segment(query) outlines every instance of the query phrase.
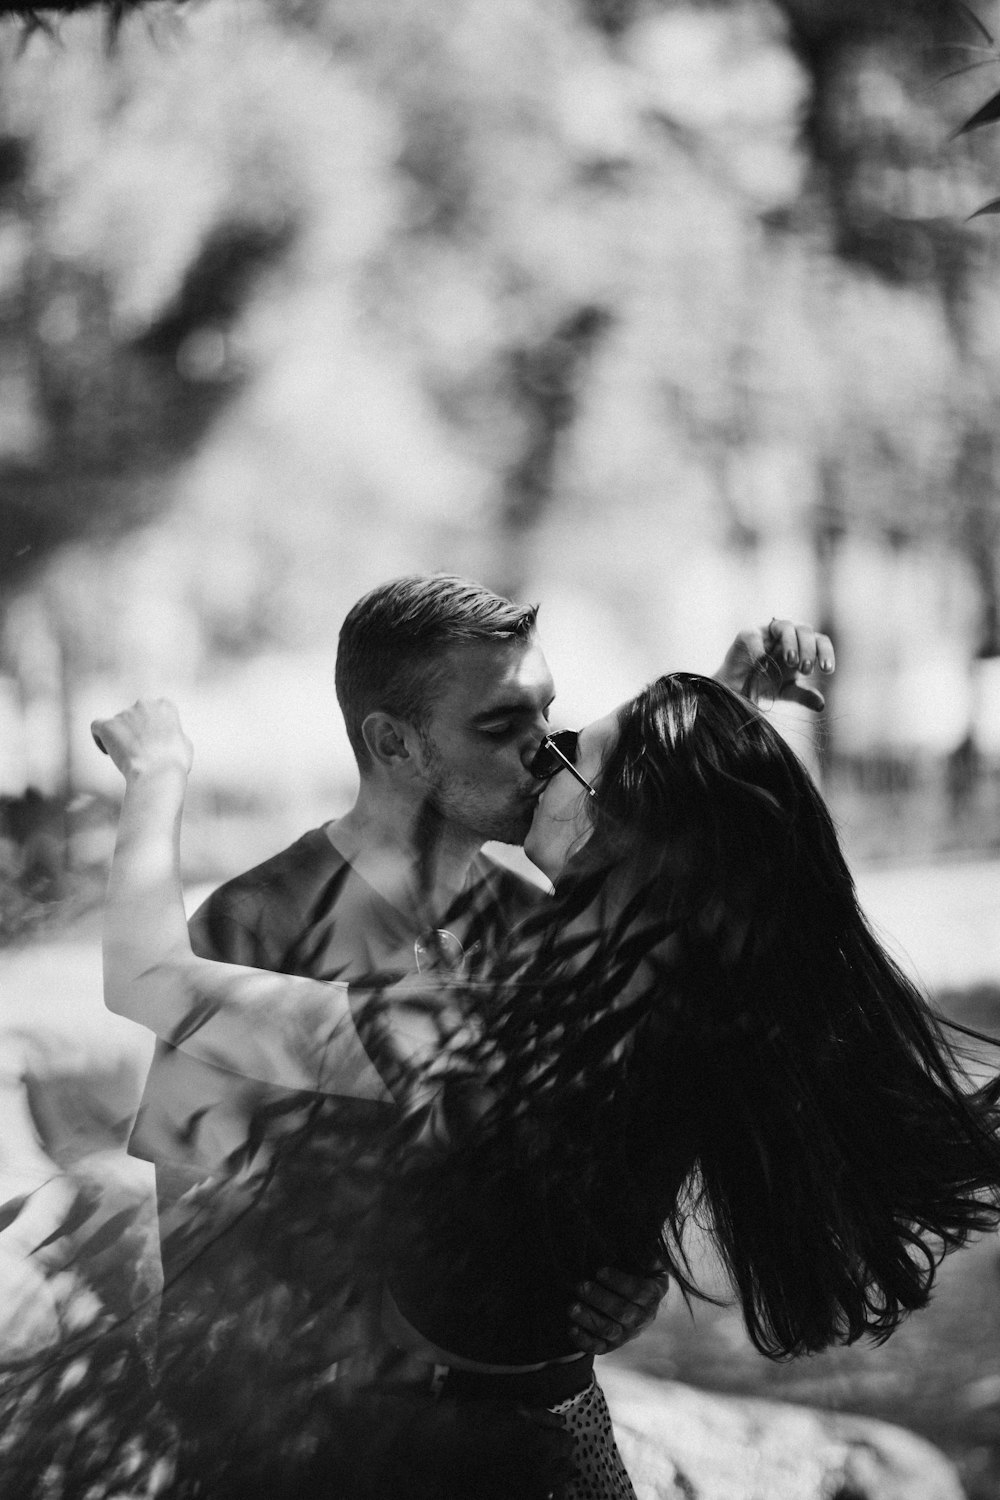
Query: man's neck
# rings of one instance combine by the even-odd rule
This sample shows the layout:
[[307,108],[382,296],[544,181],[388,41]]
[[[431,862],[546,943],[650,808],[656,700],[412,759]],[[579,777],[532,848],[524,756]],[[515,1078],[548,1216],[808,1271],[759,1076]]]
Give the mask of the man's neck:
[[415,809],[362,786],[355,804],[347,814],[327,827],[327,834],[336,849],[375,890],[395,907],[413,917],[416,926],[435,925],[464,888],[472,862],[482,842],[467,830],[448,823],[426,807]]

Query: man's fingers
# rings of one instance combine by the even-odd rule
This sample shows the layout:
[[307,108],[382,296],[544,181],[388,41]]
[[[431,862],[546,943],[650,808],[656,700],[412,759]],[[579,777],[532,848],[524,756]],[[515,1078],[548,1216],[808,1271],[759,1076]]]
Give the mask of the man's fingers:
[[599,1313],[591,1308],[584,1307],[572,1318],[571,1327],[575,1334],[597,1339],[606,1342],[611,1347],[616,1347],[636,1335],[653,1321],[658,1309],[658,1303],[651,1306],[635,1307],[631,1316],[620,1319]]
[[655,1318],[659,1305],[658,1296],[649,1303],[628,1302],[623,1306],[621,1318],[599,1312],[592,1305],[578,1304],[571,1310],[570,1337],[575,1346],[583,1352],[598,1355],[618,1349],[642,1332]]
[[645,1306],[652,1302],[658,1304],[665,1292],[669,1282],[669,1275],[664,1272],[656,1275],[642,1276],[608,1267],[599,1269],[596,1273],[594,1280],[583,1284],[580,1289],[581,1293],[586,1288],[595,1292],[599,1297],[606,1294],[619,1299],[623,1305],[630,1302]]
[[603,1354],[621,1347],[651,1323],[667,1290],[669,1278],[666,1272],[643,1277],[612,1268],[601,1268],[592,1280],[582,1283],[577,1289],[578,1301],[570,1308],[570,1335],[575,1346],[586,1353]]
[[588,1306],[579,1306],[572,1311],[572,1325],[577,1329],[600,1338],[613,1340],[620,1339],[632,1325],[609,1315],[603,1314]]
[[628,1340],[623,1337],[618,1341],[611,1341],[590,1335],[571,1326],[569,1333],[570,1341],[576,1349],[583,1353],[598,1356],[612,1352]]
[[606,1341],[598,1339],[582,1334],[578,1334],[572,1328],[569,1335],[570,1341],[575,1349],[585,1354],[599,1356],[613,1352],[614,1347]]
[[624,1325],[629,1323],[645,1309],[649,1300],[637,1301],[630,1295],[623,1295],[598,1283],[585,1283],[579,1290],[577,1303],[573,1310],[573,1315],[578,1316],[589,1311],[597,1318],[612,1319]]
[[578,1289],[578,1300],[571,1310],[571,1318],[592,1332],[614,1335],[614,1328],[629,1330],[642,1326],[654,1316],[667,1289],[668,1279],[667,1275],[643,1277],[609,1268],[599,1270],[594,1280],[583,1283]]
[[611,1318],[602,1316],[589,1309],[581,1309],[579,1317],[572,1320],[569,1327],[569,1336],[575,1347],[585,1353],[599,1355],[613,1351],[629,1341],[640,1329],[628,1328]]

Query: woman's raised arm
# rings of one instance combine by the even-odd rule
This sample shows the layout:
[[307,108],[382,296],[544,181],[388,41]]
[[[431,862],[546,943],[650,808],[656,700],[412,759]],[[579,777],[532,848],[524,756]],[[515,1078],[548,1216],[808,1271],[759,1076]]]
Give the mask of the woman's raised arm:
[[192,953],[185,918],[179,864],[180,824],[193,750],[171,702],[161,699],[140,702],[110,719],[95,721],[91,729],[98,746],[110,756],[126,780],[105,911],[103,945],[105,1003],[111,1011],[142,1024],[170,1043],[204,1060],[249,1077],[294,1088],[382,1100],[391,1097],[355,1030],[346,986],[204,960]]

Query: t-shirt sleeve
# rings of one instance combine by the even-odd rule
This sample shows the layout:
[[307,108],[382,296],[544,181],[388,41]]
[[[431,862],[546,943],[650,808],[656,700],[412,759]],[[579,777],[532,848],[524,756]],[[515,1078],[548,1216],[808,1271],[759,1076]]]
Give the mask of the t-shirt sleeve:
[[263,900],[257,899],[236,882],[230,882],[211,893],[190,919],[188,926],[192,948],[197,956],[226,963],[258,968],[276,968],[264,928],[265,912]]

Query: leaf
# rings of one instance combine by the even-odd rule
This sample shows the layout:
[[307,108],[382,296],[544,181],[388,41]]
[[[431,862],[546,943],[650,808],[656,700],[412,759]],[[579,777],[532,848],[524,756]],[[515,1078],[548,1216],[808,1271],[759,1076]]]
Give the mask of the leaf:
[[97,1195],[80,1192],[59,1226],[34,1247],[31,1255],[60,1239],[72,1233],[90,1218],[96,1210],[98,1201]]
[[952,139],[956,137],[987,124],[993,123],[1000,120],[1000,93],[997,93],[990,99],[953,133]]
[[973,219],[987,215],[996,215],[1000,214],[1000,198],[996,198],[979,207],[975,212],[968,216],[966,222],[970,222]]
[[200,1109],[191,1112],[187,1117],[182,1126],[178,1127],[174,1133],[177,1143],[184,1146],[190,1146],[194,1139],[202,1120],[210,1111],[210,1106],[205,1106]]
[[987,43],[993,45],[994,39],[982,21],[963,0],[954,0],[957,9],[964,14],[978,32],[983,36]]
[[980,54],[984,61],[992,59],[996,60],[1000,59],[1000,53],[995,46],[986,47],[976,44],[949,42],[941,42],[924,49],[923,55],[927,56],[938,52],[951,51]]
[[5,1229],[16,1220],[28,1198],[30,1194],[23,1194],[6,1201],[0,1207],[0,1231]]
[[171,1046],[180,1047],[218,1012],[220,1004],[200,997],[192,1005],[181,1020],[166,1039]]
[[134,1208],[129,1207],[114,1214],[87,1240],[80,1246],[75,1261],[87,1255],[95,1255],[106,1249],[120,1239],[124,1233],[135,1225],[136,1215]]
[[930,87],[935,87],[940,83],[986,66],[990,66],[1000,61],[1000,57],[993,55],[988,58],[967,63],[940,76]]

